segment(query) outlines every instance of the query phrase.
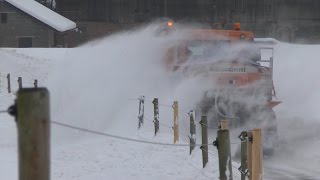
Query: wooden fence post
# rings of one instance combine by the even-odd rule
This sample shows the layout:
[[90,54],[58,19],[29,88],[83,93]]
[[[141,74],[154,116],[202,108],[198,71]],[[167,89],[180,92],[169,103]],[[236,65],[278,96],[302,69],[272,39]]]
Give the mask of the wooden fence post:
[[190,121],[190,133],[189,137],[190,141],[190,156],[195,147],[196,141],[196,126],[194,118],[194,111],[190,111],[189,113]]
[[18,91],[17,102],[17,107],[18,111],[17,116],[18,140],[19,164],[19,180],[50,180],[50,123],[49,100],[49,93],[47,89],[43,88],[36,89],[32,88],[26,88]]
[[18,77],[18,80],[19,90],[22,89],[22,77]]
[[207,122],[207,116],[202,116],[200,123],[202,127],[202,146],[200,147],[202,151],[203,163],[203,168],[205,167],[208,162],[208,136],[207,127],[208,129]]
[[231,180],[233,179],[232,166],[231,153],[230,142],[230,138],[227,121],[221,121],[220,128],[217,132],[217,142],[215,143],[218,149],[219,164],[220,180]]
[[142,95],[139,99],[139,108],[138,123],[138,129],[140,129],[144,122],[144,103],[145,97],[143,96]]
[[252,132],[252,138],[253,136],[252,143],[252,180],[262,180],[262,148],[261,129],[254,129]]
[[179,140],[179,112],[178,105],[178,101],[174,101],[173,107],[174,111],[174,123],[173,127],[174,135],[174,143],[178,142]]
[[10,74],[7,74],[7,79],[8,85],[7,90],[8,88],[8,93],[11,93],[11,85]]
[[34,88],[38,88],[38,80],[36,78],[34,81]]
[[154,98],[153,102],[152,102],[154,105],[154,123],[155,131],[155,135],[158,133],[159,129],[159,109],[158,98]]
[[220,180],[231,180],[233,179],[232,170],[231,150],[230,145],[230,137],[228,127],[228,122],[223,120],[221,120],[220,123],[220,128],[217,133],[217,142],[214,144],[216,144],[218,148],[219,164]]

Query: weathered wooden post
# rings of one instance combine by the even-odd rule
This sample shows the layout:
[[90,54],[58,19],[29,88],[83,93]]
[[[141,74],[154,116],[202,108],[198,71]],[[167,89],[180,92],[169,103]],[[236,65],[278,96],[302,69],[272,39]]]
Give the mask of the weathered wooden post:
[[203,163],[203,168],[205,167],[208,162],[208,136],[207,127],[208,129],[207,122],[207,116],[202,116],[200,123],[202,128],[202,146],[200,147],[202,151]]
[[179,140],[179,116],[178,101],[174,101],[173,107],[174,113],[174,123],[173,127],[174,135],[174,143],[178,142]]
[[262,180],[262,148],[261,133],[261,129],[254,129],[252,132],[252,169],[252,180]]
[[38,80],[36,78],[34,81],[34,88],[38,88]]
[[230,142],[230,138],[229,134],[228,125],[227,121],[221,121],[220,128],[217,132],[217,139],[215,143],[218,149],[219,164],[220,180],[231,180],[233,179],[232,166],[231,153]]
[[22,77],[18,77],[18,80],[19,90],[22,89]]
[[196,126],[194,116],[195,118],[194,111],[190,111],[189,113],[190,121],[190,133],[189,137],[190,141],[190,156],[195,147],[196,141]]
[[144,122],[144,103],[145,97],[143,96],[142,95],[139,99],[139,108],[138,123],[138,129],[140,129]]
[[8,85],[7,90],[8,88],[8,93],[11,93],[11,85],[10,74],[7,74],[7,79]]
[[153,102],[152,102],[154,105],[154,123],[155,131],[155,135],[158,133],[159,129],[159,109],[158,98],[154,98]]
[[18,91],[17,102],[17,122],[18,136],[19,168],[19,180],[50,180],[50,123],[49,100],[49,93],[47,89],[43,88],[33,89],[35,88],[26,88]]

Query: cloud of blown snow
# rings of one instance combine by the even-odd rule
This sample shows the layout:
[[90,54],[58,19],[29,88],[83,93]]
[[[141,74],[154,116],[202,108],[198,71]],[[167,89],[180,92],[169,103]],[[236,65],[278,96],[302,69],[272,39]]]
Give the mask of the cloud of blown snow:
[[319,90],[320,92],[320,87],[317,78],[319,74],[319,53],[320,45],[295,45],[283,43],[279,43],[276,47],[275,73],[274,78],[275,83],[277,91],[278,97],[283,103],[279,107],[279,113],[285,114],[294,117],[301,117],[307,119],[320,119],[320,114],[318,109],[320,101]]
[[[166,36],[155,36],[157,26],[151,25],[134,31],[116,34],[87,44],[79,48],[69,49],[64,61],[57,67],[56,72],[50,77],[49,86],[52,93],[52,106],[53,120],[60,121],[95,130],[113,132],[120,134],[134,132],[137,126],[138,100],[131,100],[145,94],[147,99],[146,106],[146,116],[152,119],[153,113],[153,106],[151,102],[155,96],[159,98],[160,103],[172,106],[173,100],[179,100],[180,109],[185,112],[195,108],[203,96],[203,92],[215,86],[212,80],[200,76],[190,77],[183,80],[176,74],[166,71],[163,61],[163,57],[168,47],[176,44],[178,40],[183,39],[184,35],[179,28],[176,33]],[[314,98],[318,97],[316,91],[311,91],[314,84],[306,79],[313,79],[318,70],[312,64],[317,60],[314,55],[316,46],[309,52],[305,52],[297,47],[279,43],[275,48],[274,81],[278,99],[284,102],[276,108],[277,114],[294,116],[303,114],[312,118],[320,117],[314,104]],[[172,109],[160,107],[160,120],[166,124],[172,123]],[[234,52],[228,55],[228,59],[236,58],[245,44],[228,50]],[[262,100],[244,98],[243,100],[249,107]],[[188,121],[187,116],[180,115],[182,121]],[[303,69],[310,68],[310,70],[304,72],[299,70],[299,66]],[[298,59],[308,59],[307,63]],[[289,54],[290,51],[302,52]],[[299,72],[306,75],[299,77]],[[304,93],[309,91],[308,96]]]
[[[146,103],[146,114],[150,119],[153,114],[153,106],[151,102],[155,96],[159,98],[160,103],[171,105],[175,99],[174,88],[179,83],[165,68],[163,61],[164,55],[168,47],[176,43],[178,39],[183,38],[183,32],[179,31],[168,36],[157,36],[156,31],[158,27],[154,24],[134,31],[116,34],[94,42],[89,43],[79,48],[69,49],[67,55],[57,68],[55,72],[49,79],[49,86],[52,96],[52,110],[53,120],[62,122],[99,131],[106,131],[115,133],[124,136],[136,131],[137,125],[138,101],[133,99],[145,94],[148,101]],[[165,113],[171,116],[171,109],[168,109],[159,116],[165,117]],[[60,129],[58,134],[63,134]]]
[[[195,76],[183,77],[181,70],[174,73],[170,73],[165,69],[164,60],[164,56],[167,50],[181,40],[185,38],[184,30],[189,28],[178,28],[174,33],[167,36],[157,36],[156,33],[158,26],[154,25],[149,26],[133,31],[121,33],[107,37],[103,39],[89,43],[79,48],[69,49],[67,54],[62,63],[57,67],[55,72],[49,79],[49,87],[52,93],[52,108],[53,120],[60,121],[86,128],[101,131],[106,131],[124,135],[136,131],[137,123],[138,101],[132,99],[137,98],[141,95],[145,95],[147,99],[146,106],[146,117],[152,119],[153,115],[153,106],[151,102],[154,97],[158,97],[161,104],[172,105],[174,100],[179,100],[181,117],[183,123],[187,123],[188,119],[186,112],[195,108],[197,103],[203,98],[204,92],[215,87],[213,79],[203,76]],[[160,120],[165,124],[171,125],[172,121],[172,109],[160,106]],[[225,58],[229,60],[237,58],[244,45],[222,50],[225,52],[229,52]],[[248,98],[244,102],[249,103]]]

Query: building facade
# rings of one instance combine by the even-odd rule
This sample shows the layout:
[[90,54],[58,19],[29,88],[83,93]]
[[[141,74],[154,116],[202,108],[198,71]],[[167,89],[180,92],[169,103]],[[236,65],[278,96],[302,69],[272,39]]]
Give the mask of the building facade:
[[[8,1],[4,0],[0,0],[0,47],[19,47],[23,48],[34,47],[62,47],[66,46],[65,37],[67,37],[65,31],[69,30],[69,27],[74,27],[75,29],[75,24],[61,16],[43,6],[37,2],[28,0],[29,1],[12,0]],[[68,27],[60,27],[51,19],[46,17],[50,16],[58,17],[59,19],[67,22]],[[29,3],[27,5],[22,3]],[[41,17],[40,19],[34,17]]]
[[242,25],[242,29],[253,31],[257,37],[271,37],[290,42],[299,42],[303,41],[312,42],[320,42],[320,37],[316,31],[320,26],[320,0],[56,0],[56,11],[61,14],[77,22],[83,33],[74,35],[74,40],[76,44],[108,34],[114,31],[125,30],[138,24],[148,22],[163,17],[171,18],[179,22],[196,22],[208,26],[224,21],[229,28],[233,22],[240,22]]
[[4,1],[0,1],[0,20],[1,18],[0,25],[0,47],[54,47],[54,32],[52,29],[31,17],[26,15],[22,12],[18,10],[14,7]]

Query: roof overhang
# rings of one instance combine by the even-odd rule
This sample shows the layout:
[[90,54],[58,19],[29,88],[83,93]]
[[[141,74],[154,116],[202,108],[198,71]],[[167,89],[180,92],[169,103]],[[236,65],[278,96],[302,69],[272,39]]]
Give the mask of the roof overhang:
[[8,3],[19,9],[29,15],[37,19],[47,25],[60,32],[63,32],[71,30],[76,28],[76,23],[64,17],[48,8],[34,0],[4,0]]

